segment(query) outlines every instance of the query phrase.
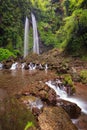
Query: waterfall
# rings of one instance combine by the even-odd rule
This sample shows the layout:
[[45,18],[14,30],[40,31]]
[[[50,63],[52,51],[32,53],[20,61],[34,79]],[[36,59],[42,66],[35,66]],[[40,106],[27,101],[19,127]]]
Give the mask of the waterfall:
[[33,13],[31,13],[32,20],[33,30],[33,37],[34,41],[33,46],[33,52],[37,54],[39,54],[39,41],[38,37],[37,26],[35,17]]
[[27,17],[26,16],[25,26],[24,39],[24,59],[28,54],[28,48],[29,36],[29,21]]

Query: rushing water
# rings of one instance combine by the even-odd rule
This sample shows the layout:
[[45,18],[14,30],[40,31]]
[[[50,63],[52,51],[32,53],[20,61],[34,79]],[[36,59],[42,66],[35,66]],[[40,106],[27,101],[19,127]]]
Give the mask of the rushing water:
[[3,66],[2,62],[1,64],[0,62],[0,70],[2,70]]
[[71,97],[67,95],[66,91],[62,90],[57,86],[57,88],[53,83],[52,85],[52,81],[50,81],[46,82],[47,85],[55,90],[56,94],[60,96],[60,98],[66,100],[77,104],[81,109],[83,113],[87,114],[87,101],[85,101],[77,97],[77,98],[74,96]]
[[16,62],[14,63],[13,63],[10,69],[11,70],[15,70],[17,67],[18,63]]
[[33,52],[37,54],[39,54],[39,41],[37,27],[36,20],[34,14],[32,12],[31,16],[32,18],[33,30],[33,41],[34,39],[33,48]]
[[26,16],[25,26],[24,39],[24,56],[25,58],[28,54],[28,49],[29,37],[29,21],[27,17]]

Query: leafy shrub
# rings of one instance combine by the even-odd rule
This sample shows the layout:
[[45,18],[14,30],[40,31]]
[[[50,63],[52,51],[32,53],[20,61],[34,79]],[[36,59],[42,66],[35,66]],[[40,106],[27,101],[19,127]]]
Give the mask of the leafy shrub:
[[67,53],[75,56],[79,56],[77,55],[82,56],[84,53],[86,47],[87,49],[87,9],[78,9],[74,11],[71,16],[67,17],[65,17],[64,22],[65,22],[62,28],[62,31],[61,29],[60,31],[61,27],[58,32],[58,37],[60,38],[60,35],[59,34],[63,34],[61,36],[61,41],[62,41],[60,45],[61,45],[62,49],[63,47]]
[[64,75],[64,84],[67,85],[67,84],[71,86],[73,86],[73,82],[71,76],[69,74],[65,74],[67,75]]
[[21,52],[19,50],[15,50],[13,51],[14,55],[19,56],[17,55],[21,55]]
[[15,57],[13,58],[17,57],[11,52],[7,49],[0,48],[0,61],[8,59],[10,57]]
[[38,26],[39,26],[39,30],[41,41],[46,45],[51,45],[56,46],[58,41],[56,40],[58,40],[56,36],[52,31],[51,27],[48,23],[40,22]]
[[31,122],[27,122],[26,126],[25,126],[24,130],[28,130],[28,128],[33,127],[34,127],[34,124]]
[[72,94],[75,93],[75,88],[74,84],[72,80],[72,78],[70,74],[65,74],[64,77],[64,85],[66,85],[67,87],[67,85],[71,87],[71,92]]
[[87,84],[87,70],[83,70],[80,72],[80,76],[82,83],[83,83]]

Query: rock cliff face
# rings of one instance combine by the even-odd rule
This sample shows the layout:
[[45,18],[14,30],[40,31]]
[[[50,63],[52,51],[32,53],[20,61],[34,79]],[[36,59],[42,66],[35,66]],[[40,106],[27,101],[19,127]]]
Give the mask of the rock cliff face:
[[41,54],[50,50],[53,49],[53,45],[49,45],[47,46],[40,41],[39,45],[40,49],[40,54]]
[[39,122],[39,123],[41,130],[77,130],[77,129],[71,121],[67,113],[60,107],[46,107],[42,110],[44,111],[40,114],[38,118]]

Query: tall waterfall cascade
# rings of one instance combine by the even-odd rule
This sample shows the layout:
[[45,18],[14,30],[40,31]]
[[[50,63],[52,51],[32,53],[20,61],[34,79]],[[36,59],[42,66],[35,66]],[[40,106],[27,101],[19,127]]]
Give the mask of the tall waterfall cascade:
[[37,54],[39,54],[39,40],[38,36],[37,25],[35,17],[33,13],[31,13],[32,20],[33,30],[33,39],[34,39],[33,43],[34,41],[33,46],[33,52]]
[[26,16],[25,26],[24,39],[24,59],[28,54],[28,50],[29,38],[29,20]]

